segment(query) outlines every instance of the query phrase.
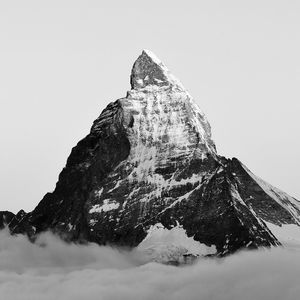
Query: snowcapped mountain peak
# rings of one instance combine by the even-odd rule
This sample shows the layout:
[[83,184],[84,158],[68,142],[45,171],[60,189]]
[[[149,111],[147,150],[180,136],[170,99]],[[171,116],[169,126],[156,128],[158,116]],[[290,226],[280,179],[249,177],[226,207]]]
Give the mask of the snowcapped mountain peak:
[[217,154],[208,120],[189,94],[161,61],[150,50],[144,50],[134,63],[131,74],[131,89],[126,96],[108,105],[94,122],[89,134],[74,147],[52,193],[47,193],[34,210],[28,213],[21,211],[15,215],[7,211],[0,212],[0,229],[8,226],[12,233],[25,233],[34,240],[35,236],[41,232],[48,230],[58,233],[66,240],[95,242],[101,245],[106,244],[135,247],[155,261],[185,261],[197,256],[216,255],[226,255],[244,248],[254,248],[300,243],[300,202],[258,178],[237,159],[228,159]]
[[159,88],[168,88],[172,87],[181,90],[185,90],[179,80],[172,75],[168,69],[164,64],[154,53],[149,50],[144,49],[141,54],[134,63],[131,74],[131,89],[143,89],[149,87],[149,86]]

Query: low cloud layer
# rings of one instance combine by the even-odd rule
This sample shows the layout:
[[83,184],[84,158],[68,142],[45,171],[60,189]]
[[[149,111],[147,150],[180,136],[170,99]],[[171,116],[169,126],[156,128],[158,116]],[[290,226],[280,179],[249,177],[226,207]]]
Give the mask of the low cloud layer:
[[3,230],[0,234],[0,298],[8,300],[26,300],[61,299],[68,300],[87,299],[138,300],[142,299],[191,300],[195,299],[214,300],[251,300],[283,300],[294,300],[299,299],[300,291],[299,277],[300,273],[300,250],[291,251],[280,249],[268,251],[245,252],[234,255],[223,260],[207,259],[200,260],[195,265],[180,267],[169,266],[153,263],[142,263],[142,258],[135,253],[115,250],[108,247],[100,247],[94,244],[83,246],[66,244],[50,234],[42,235],[37,244],[31,244],[24,236],[12,237]]

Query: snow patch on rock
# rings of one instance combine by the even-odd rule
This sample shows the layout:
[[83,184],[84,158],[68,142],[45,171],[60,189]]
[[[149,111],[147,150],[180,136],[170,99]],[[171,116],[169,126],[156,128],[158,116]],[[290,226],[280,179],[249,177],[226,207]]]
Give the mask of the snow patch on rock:
[[107,212],[113,210],[118,209],[118,208],[120,204],[114,201],[108,200],[110,199],[105,199],[104,201],[103,199],[103,204],[101,205],[98,204],[93,206],[89,211],[89,213],[96,213]]
[[92,219],[91,218],[89,222],[90,226],[95,226],[97,224],[98,220]]
[[142,242],[138,245],[137,250],[142,252],[152,260],[160,262],[181,261],[184,255],[203,256],[216,253],[216,248],[214,245],[208,246],[197,241],[195,241],[193,237],[188,237],[185,229],[179,224],[171,229],[165,228],[161,223],[157,223],[149,228],[147,235]]

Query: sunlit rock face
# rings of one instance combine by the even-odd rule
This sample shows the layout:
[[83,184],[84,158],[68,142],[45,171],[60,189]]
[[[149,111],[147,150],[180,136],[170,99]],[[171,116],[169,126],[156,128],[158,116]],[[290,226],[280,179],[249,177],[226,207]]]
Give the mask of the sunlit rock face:
[[227,159],[218,155],[211,134],[210,126],[205,116],[182,85],[152,52],[144,50],[134,64],[131,75],[131,90],[127,92],[127,96],[109,104],[94,122],[89,134],[74,147],[60,176],[54,192],[47,194],[33,211],[18,219],[12,219],[10,228],[13,233],[26,233],[33,238],[37,233],[50,229],[58,233],[67,240],[80,241],[91,241],[101,244],[109,244],[134,247],[148,254],[155,260],[182,260],[184,256],[223,255],[245,248],[267,247],[280,245],[280,240],[272,232],[274,226],[291,224],[299,228],[300,220],[300,206],[297,200],[272,187],[252,174],[247,168],[236,159]]

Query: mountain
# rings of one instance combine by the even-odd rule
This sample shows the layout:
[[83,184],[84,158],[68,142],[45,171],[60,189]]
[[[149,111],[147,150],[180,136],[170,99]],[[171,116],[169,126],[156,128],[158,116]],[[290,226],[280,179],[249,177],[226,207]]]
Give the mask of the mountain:
[[25,232],[32,240],[38,233],[48,230],[57,233],[66,240],[83,242],[88,241],[95,242],[101,245],[111,245],[135,247],[153,259],[161,261],[181,260],[188,256],[215,255],[225,255],[244,248],[270,247],[284,244],[289,237],[286,233],[293,232],[291,239],[300,237],[300,202],[268,184],[256,176],[236,158],[228,159],[217,154],[216,148],[211,136],[211,128],[205,116],[179,81],[173,76],[162,62],[150,51],[144,50],[133,65],[130,81],[131,87],[126,96],[108,105],[94,122],[88,135],[80,141],[72,150],[65,167],[60,174],[54,192],[46,194],[34,210],[28,213],[21,211],[15,216],[7,212],[0,213],[0,226],[7,224],[12,234]]

